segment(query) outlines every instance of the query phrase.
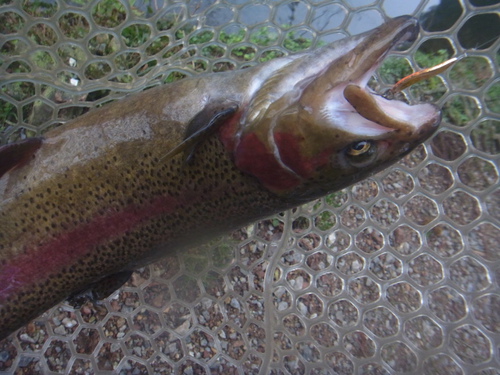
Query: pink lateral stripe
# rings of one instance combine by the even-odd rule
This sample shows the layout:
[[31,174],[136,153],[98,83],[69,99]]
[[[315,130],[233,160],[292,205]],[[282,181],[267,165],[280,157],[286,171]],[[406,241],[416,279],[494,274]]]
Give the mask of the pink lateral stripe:
[[97,217],[89,223],[65,233],[61,233],[58,237],[38,247],[34,246],[27,251],[11,259],[6,266],[0,269],[0,303],[9,296],[17,292],[23,287],[43,278],[75,263],[80,258],[88,254],[97,245],[111,239],[132,229],[142,222],[156,216],[174,211],[180,204],[176,199],[169,197],[160,197],[146,206],[139,207],[135,206],[126,207],[123,211]]

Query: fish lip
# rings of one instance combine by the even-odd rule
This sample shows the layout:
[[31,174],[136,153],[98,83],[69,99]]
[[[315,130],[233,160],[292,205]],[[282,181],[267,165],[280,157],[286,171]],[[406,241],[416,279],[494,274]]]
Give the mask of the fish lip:
[[[304,91],[302,101],[306,103],[314,101],[314,96],[320,93],[327,93],[339,85],[354,83],[361,87],[365,87],[371,77],[389,53],[395,49],[395,47],[405,42],[411,42],[415,41],[419,34],[420,30],[419,22],[416,18],[409,16],[402,16],[393,19],[375,29],[354,37],[355,45],[347,52],[341,56],[336,56],[328,62],[328,67],[324,70],[316,72],[313,80]],[[338,74],[338,66],[344,66],[345,74]],[[312,93],[312,99],[306,95]]]
[[[391,21],[392,28],[386,24],[379,28],[378,32],[370,34],[360,45],[356,47],[354,52],[360,53],[364,60],[360,65],[357,72],[354,72],[351,82],[355,82],[362,87],[366,87],[368,82],[371,77],[380,66],[388,55],[395,50],[397,46],[407,42],[412,44],[419,36],[420,28],[418,20],[409,16],[401,16]],[[359,75],[356,78],[356,73]]]
[[412,43],[416,41],[420,32],[420,25],[416,18],[409,16],[400,16],[381,26],[376,33],[370,33],[363,43],[355,49],[362,50],[362,54],[367,62],[372,61],[370,66],[365,66],[369,78],[365,78],[367,74],[363,74],[366,83],[360,86],[365,87],[369,79],[382,63],[389,53],[395,50],[395,48],[405,42]]

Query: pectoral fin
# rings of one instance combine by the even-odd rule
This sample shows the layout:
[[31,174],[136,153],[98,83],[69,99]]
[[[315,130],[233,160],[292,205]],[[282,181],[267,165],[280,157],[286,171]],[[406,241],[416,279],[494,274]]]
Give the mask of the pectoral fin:
[[0,147],[0,177],[12,169],[21,167],[29,161],[40,147],[43,141],[43,138],[29,138],[18,142],[1,146]]
[[170,158],[182,152],[184,153],[183,159],[187,164],[191,161],[196,150],[200,143],[213,133],[238,110],[238,103],[226,100],[219,101],[215,101],[206,105],[190,122],[187,127],[183,141],[166,155],[163,158]]

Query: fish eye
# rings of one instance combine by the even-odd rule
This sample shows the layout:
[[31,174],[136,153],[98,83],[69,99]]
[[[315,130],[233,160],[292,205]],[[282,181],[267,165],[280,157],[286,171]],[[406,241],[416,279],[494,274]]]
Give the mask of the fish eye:
[[370,141],[361,141],[351,144],[347,149],[347,154],[350,156],[359,156],[369,152],[373,145]]
[[377,146],[375,142],[371,141],[360,141],[350,144],[345,150],[345,155],[348,162],[353,166],[357,168],[363,168],[368,166],[376,160],[378,153],[376,152]]

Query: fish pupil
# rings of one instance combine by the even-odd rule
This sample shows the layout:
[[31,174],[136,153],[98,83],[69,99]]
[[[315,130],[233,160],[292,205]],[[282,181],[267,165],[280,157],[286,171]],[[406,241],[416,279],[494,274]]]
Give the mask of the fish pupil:
[[361,155],[369,151],[371,147],[371,143],[367,141],[359,141],[361,142],[356,142],[352,144],[348,150],[348,154],[352,156],[356,156]]

